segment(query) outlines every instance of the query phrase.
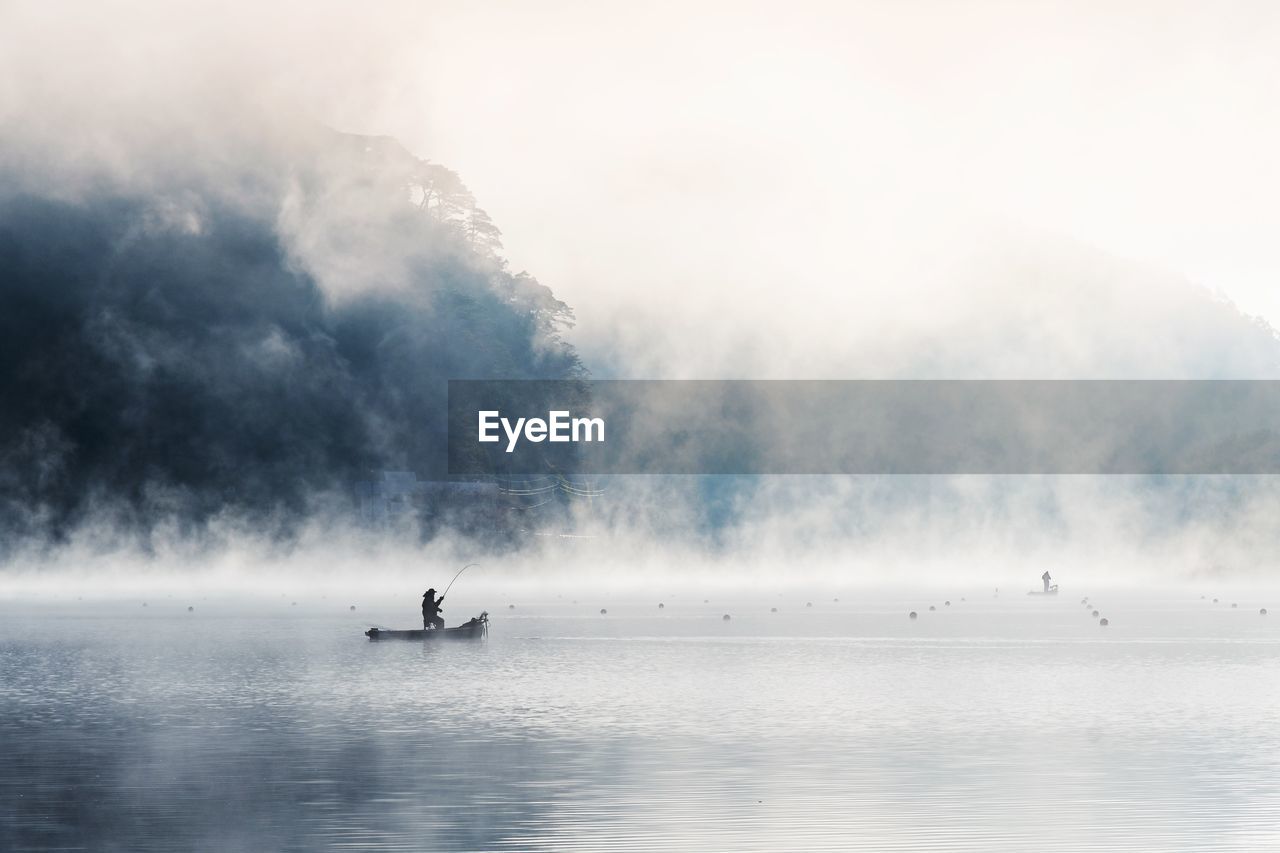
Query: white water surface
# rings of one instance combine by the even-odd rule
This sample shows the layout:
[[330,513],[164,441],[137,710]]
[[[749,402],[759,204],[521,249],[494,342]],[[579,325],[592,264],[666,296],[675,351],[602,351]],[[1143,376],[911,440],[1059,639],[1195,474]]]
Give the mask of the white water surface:
[[1251,851],[1280,848],[1280,604],[1259,593],[1136,595],[1030,597],[946,593],[860,593],[835,600],[785,594],[770,598],[627,600],[464,602],[446,611],[452,625],[488,605],[494,624],[484,643],[367,642],[367,626],[414,627],[417,602],[299,600],[5,601],[0,609],[0,849],[15,851],[827,850],[1052,851],[1056,850]]

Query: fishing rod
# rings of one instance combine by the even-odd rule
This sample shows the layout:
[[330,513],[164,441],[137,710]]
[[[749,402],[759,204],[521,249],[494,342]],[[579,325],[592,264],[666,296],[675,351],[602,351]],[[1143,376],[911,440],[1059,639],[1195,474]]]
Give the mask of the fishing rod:
[[440,598],[441,601],[443,601],[449,590],[458,577],[470,567],[478,567],[479,564],[467,564],[461,569],[455,575]]

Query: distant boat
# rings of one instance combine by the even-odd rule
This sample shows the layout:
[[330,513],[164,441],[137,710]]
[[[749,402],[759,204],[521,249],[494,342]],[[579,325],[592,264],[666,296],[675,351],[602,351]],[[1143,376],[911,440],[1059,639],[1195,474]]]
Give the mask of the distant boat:
[[1041,596],[1042,595],[1051,595],[1049,596],[1057,595],[1059,590],[1057,585],[1052,585],[1048,591],[1036,590],[1028,591],[1027,595]]
[[452,628],[440,629],[393,630],[374,627],[364,633],[372,642],[387,639],[426,641],[449,640],[479,640],[487,637],[488,617],[487,611],[463,624]]

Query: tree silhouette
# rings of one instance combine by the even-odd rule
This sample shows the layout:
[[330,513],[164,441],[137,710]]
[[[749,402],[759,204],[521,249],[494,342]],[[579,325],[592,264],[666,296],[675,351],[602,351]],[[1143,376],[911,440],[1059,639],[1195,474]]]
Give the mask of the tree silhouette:
[[478,207],[473,207],[467,215],[463,229],[468,241],[474,249],[491,256],[496,256],[502,250],[501,237],[501,232],[484,210]]

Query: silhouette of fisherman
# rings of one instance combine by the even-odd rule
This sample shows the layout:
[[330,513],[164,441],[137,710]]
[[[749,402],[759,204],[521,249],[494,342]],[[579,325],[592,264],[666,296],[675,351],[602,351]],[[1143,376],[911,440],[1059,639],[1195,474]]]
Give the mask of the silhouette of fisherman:
[[424,629],[443,629],[445,625],[441,612],[441,605],[444,599],[443,595],[437,600],[435,596],[435,589],[427,589],[423,596],[422,609]]
[[1046,570],[1042,576],[1043,585],[1045,594],[1049,592],[1051,587],[1050,586],[1051,578],[1050,573]]

